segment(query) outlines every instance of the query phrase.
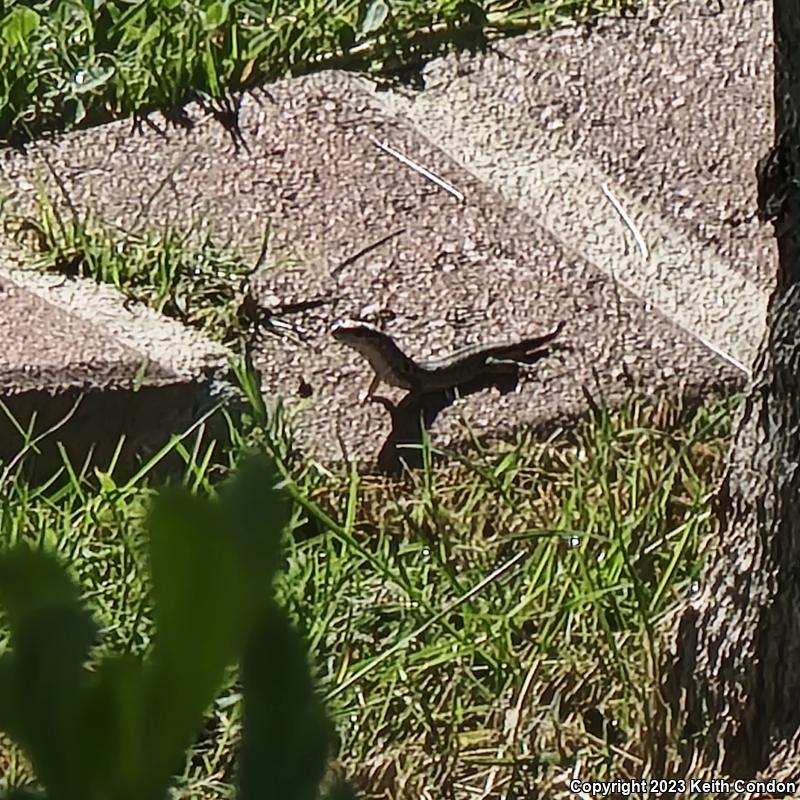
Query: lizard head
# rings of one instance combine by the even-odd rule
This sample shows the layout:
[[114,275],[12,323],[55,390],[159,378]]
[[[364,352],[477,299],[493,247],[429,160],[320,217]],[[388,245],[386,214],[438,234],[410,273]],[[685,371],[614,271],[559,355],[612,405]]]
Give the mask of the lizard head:
[[388,370],[395,373],[408,372],[410,361],[400,349],[391,337],[370,324],[354,320],[344,320],[334,324],[331,329],[331,333],[334,339],[354,349],[367,359],[377,374],[384,375]]
[[332,326],[331,331],[333,338],[340,342],[360,351],[364,349],[379,346],[388,337],[375,327],[367,323],[356,320],[343,320],[337,322]]

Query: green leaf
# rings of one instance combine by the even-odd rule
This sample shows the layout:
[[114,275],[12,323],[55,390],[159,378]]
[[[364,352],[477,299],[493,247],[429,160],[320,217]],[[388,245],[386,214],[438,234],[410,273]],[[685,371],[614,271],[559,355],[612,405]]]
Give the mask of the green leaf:
[[360,28],[360,34],[365,35],[375,32],[383,25],[387,18],[390,10],[388,4],[382,0],[374,0],[367,10]]
[[207,40],[203,55],[203,63],[207,84],[210,92],[212,96],[219,96],[221,92],[216,65],[215,58],[211,48],[211,43]]
[[21,47],[27,50],[27,39],[38,27],[40,23],[40,15],[32,9],[24,6],[15,6],[0,24],[0,35],[10,47]]
[[81,606],[76,588],[54,556],[22,547],[0,555],[0,602],[6,609],[11,635],[11,652],[2,661],[0,699],[4,704],[0,716],[9,734],[25,749],[41,782],[53,796],[78,799],[85,796],[87,786],[84,771],[85,764],[80,737],[75,736],[75,721],[79,714],[85,676],[83,666],[96,635],[96,628],[89,614]]
[[218,0],[212,3],[203,13],[203,28],[208,31],[218,29],[224,24],[228,17],[228,3]]
[[136,37],[136,45],[140,53],[144,53],[148,45],[157,40],[162,36],[162,27],[160,19],[157,19],[145,29],[144,33]]
[[261,800],[265,798],[292,798],[296,800],[316,800],[318,787],[324,772],[329,740],[329,725],[321,703],[314,691],[303,641],[290,625],[285,612],[275,606],[267,611],[248,642],[242,665],[243,701],[243,718],[242,741],[239,759],[239,800]]
[[[279,565],[281,536],[289,518],[289,504],[270,463],[265,458],[247,458],[214,502],[197,498],[185,490],[166,491],[155,501],[150,517],[150,551],[156,631],[152,652],[146,663],[131,655],[104,660],[90,676],[83,666],[97,631],[90,617],[80,604],[78,592],[54,557],[22,548],[0,555],[0,602],[5,609],[11,634],[11,649],[0,657],[0,726],[24,748],[47,795],[60,800],[83,800],[88,797],[112,797],[118,800],[159,800],[180,766],[228,667],[239,657],[256,628],[269,638],[258,637],[248,676],[268,663],[267,671],[252,678],[259,692],[268,686],[280,714],[277,725],[255,715],[268,739],[281,738],[281,724],[290,737],[274,760],[280,764],[273,785],[285,786],[289,780],[308,786],[308,775],[319,776],[326,749],[324,717],[312,690],[303,647],[272,599],[274,577]],[[306,790],[277,796],[307,797]]]
[[236,478],[222,487],[219,501],[221,509],[237,542],[238,551],[242,560],[242,574],[249,612],[257,616],[273,596],[272,583],[281,563],[281,544],[283,533],[289,522],[291,507],[287,493],[281,488],[280,479],[271,463],[262,456],[251,456],[242,460],[237,469]]
[[146,683],[146,749],[150,760],[161,774],[169,774],[178,766],[181,753],[190,743],[222,679],[226,666],[234,661],[243,648],[246,634],[271,600],[273,578],[279,562],[281,534],[288,519],[288,505],[284,495],[275,489],[275,474],[266,459],[247,459],[240,467],[234,479],[221,490],[220,499],[214,503],[196,498],[183,491],[164,492],[155,502],[150,520],[153,591],[157,629],[151,667]]
[[244,635],[241,583],[236,554],[231,537],[224,535],[224,523],[216,506],[178,491],[164,492],[156,501],[150,518],[151,562],[157,631],[146,688],[146,746],[157,774],[169,775],[177,765],[180,755],[201,723],[203,711],[211,701],[228,663],[233,660]]
[[93,785],[98,789],[97,796],[112,797],[123,800],[128,797],[143,798],[151,790],[147,778],[150,768],[143,745],[146,735],[144,715],[143,672],[141,658],[130,655],[105,659],[93,675],[80,720],[80,734],[87,763],[91,765]]

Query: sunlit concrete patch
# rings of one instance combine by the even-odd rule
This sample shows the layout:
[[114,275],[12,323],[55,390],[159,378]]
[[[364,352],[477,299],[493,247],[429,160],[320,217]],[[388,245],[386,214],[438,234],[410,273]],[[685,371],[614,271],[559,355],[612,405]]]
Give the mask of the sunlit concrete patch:
[[[83,347],[84,335],[77,333],[69,339],[56,340],[63,366],[64,381],[69,379],[69,364],[90,364],[93,359],[108,355],[102,348],[116,348],[109,361],[119,365],[119,380],[125,382],[130,371],[152,383],[217,379],[227,372],[230,355],[225,347],[208,339],[200,333],[141,304],[128,302],[115,288],[83,279],[68,278],[55,272],[47,272],[25,265],[25,260],[9,246],[0,244],[0,278],[18,286],[21,296],[35,296],[58,312],[66,319],[74,320],[95,333],[102,345],[98,351]],[[41,345],[52,341],[48,329],[37,329],[36,320],[32,320],[29,334]],[[24,329],[17,318],[14,330]]]
[[419,95],[391,92],[379,95],[389,110],[412,121],[418,131],[452,159],[552,233],[565,248],[585,258],[641,298],[651,309],[692,334],[721,356],[748,371],[763,333],[768,292],[725,261],[711,248],[617,186],[587,155],[565,148],[522,108],[503,101],[503,88],[496,86],[488,94],[476,84],[474,76],[456,77]]

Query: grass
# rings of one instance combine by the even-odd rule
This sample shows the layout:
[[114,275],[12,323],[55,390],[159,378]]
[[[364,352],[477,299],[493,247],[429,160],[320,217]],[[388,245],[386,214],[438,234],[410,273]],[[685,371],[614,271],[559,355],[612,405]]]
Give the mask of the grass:
[[631,0],[406,0],[326,0],[145,0],[133,4],[122,0],[43,0],[20,4],[0,1],[0,142],[22,143],[43,132],[90,125],[160,109],[178,124],[185,122],[181,106],[194,99],[235,129],[235,103],[230,93],[289,75],[332,67],[356,69],[390,77],[414,78],[427,59],[446,51],[484,48],[492,39],[632,5]]
[[[404,756],[417,794],[424,786],[470,784],[474,790],[513,782],[520,797],[525,779],[552,788],[577,759],[594,779],[639,775],[648,725],[648,697],[655,678],[653,653],[658,626],[698,574],[700,542],[711,524],[706,501],[718,465],[728,408],[664,420],[657,429],[645,409],[632,405],[625,412],[589,423],[575,434],[563,434],[544,444],[525,439],[440,472],[426,472],[410,485],[389,487],[356,478],[330,493],[336,519],[352,519],[351,534],[382,566],[369,571],[366,555],[343,563],[313,544],[319,583],[354,582],[355,590],[325,594],[325,610],[333,616],[332,602],[354,620],[335,632],[341,666],[330,669],[353,681],[346,693],[331,692],[347,704],[338,710],[344,749],[353,765],[383,763],[402,741],[436,757]],[[392,762],[395,786],[405,770]],[[345,527],[336,538],[347,543]]]
[[37,216],[16,217],[6,214],[5,228],[29,253],[32,266],[68,276],[86,278],[113,286],[129,300],[142,303],[165,315],[204,332],[210,338],[232,345],[252,333],[258,321],[249,303],[249,285],[251,276],[260,266],[267,247],[266,232],[260,258],[250,266],[229,250],[218,245],[209,234],[199,238],[194,230],[180,232],[175,229],[150,230],[139,233],[121,233],[87,213],[82,216],[68,207],[59,209],[40,188],[37,194]]
[[[634,403],[541,441],[528,436],[398,481],[320,465],[295,453],[277,418],[256,409],[249,424],[237,425],[228,464],[214,474],[206,463],[204,433],[181,446],[187,465],[181,480],[199,494],[210,494],[241,448],[257,446],[276,451],[297,504],[278,595],[307,637],[318,682],[340,736],[338,766],[360,789],[362,797],[423,795],[426,787],[437,796],[504,788],[523,796],[534,786],[549,796],[569,795],[562,781],[577,763],[591,779],[637,777],[646,752],[650,690],[658,675],[653,653],[660,628],[700,571],[701,542],[712,526],[707,500],[720,469],[733,399],[694,409],[650,408]],[[0,539],[5,545],[26,538],[63,553],[103,625],[103,649],[140,652],[149,645],[152,624],[142,551],[142,517],[155,487],[145,470],[134,483],[116,483],[111,469],[100,479],[68,471],[41,487],[8,480],[0,489]],[[240,723],[237,688],[231,680],[216,703],[179,780],[177,797],[231,797],[233,759]],[[9,750],[0,768],[8,786],[23,779],[26,766]]]

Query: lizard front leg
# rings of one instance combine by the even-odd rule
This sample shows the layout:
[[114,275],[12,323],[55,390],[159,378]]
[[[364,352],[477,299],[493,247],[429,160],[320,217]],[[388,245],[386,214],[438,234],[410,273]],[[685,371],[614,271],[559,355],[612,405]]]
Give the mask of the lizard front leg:
[[366,389],[361,391],[358,396],[359,403],[364,404],[372,401],[374,393],[378,387],[381,381],[380,375],[376,372],[375,372],[369,385]]

